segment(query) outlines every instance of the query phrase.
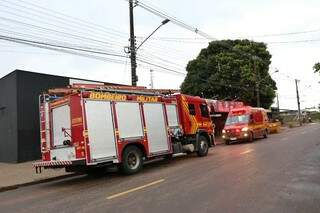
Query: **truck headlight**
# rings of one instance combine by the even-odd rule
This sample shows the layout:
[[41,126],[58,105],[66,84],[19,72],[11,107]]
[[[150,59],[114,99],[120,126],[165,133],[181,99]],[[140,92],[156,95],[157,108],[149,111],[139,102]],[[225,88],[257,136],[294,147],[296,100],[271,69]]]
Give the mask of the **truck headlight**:
[[244,132],[245,132],[249,130],[248,127],[244,127],[240,130]]
[[225,128],[224,130],[223,128],[222,133],[225,134],[226,132]]

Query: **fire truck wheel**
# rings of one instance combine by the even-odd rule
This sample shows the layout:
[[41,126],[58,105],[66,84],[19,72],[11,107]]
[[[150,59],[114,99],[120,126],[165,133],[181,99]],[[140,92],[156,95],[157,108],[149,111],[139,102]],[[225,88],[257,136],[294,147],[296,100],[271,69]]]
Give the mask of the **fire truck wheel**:
[[199,141],[197,155],[200,157],[206,156],[208,153],[209,147],[207,138],[203,136],[199,136]]
[[138,172],[141,170],[143,165],[142,152],[138,147],[134,146],[129,146],[124,150],[123,155],[122,161],[123,159],[123,161],[120,167],[122,173],[126,175],[130,175]]

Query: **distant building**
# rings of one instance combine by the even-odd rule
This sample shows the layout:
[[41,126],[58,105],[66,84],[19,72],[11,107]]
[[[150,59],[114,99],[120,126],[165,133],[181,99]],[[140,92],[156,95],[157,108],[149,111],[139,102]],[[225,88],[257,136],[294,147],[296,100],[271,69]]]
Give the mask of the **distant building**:
[[108,85],[117,85],[119,84],[114,84],[67,77],[44,74],[37,73],[20,70],[16,70],[0,79],[0,162],[7,162],[16,163],[39,159],[40,158],[39,125],[39,119],[38,98],[40,93],[50,88],[65,87],[74,83],[90,83]]

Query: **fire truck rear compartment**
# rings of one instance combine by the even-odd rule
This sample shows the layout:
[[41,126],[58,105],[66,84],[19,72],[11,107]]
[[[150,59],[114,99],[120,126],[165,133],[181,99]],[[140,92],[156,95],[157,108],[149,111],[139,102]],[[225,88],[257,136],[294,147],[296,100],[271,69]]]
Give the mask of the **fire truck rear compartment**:
[[75,149],[75,148],[64,144],[69,144],[71,140],[71,131],[70,106],[66,104],[52,109],[52,121],[53,143],[53,148],[51,151],[51,160],[54,161],[69,161],[76,160]]
[[117,159],[116,143],[114,127],[114,124],[112,116],[112,109],[110,101],[103,101],[85,100],[85,108],[87,124],[88,134],[88,138],[90,146],[90,161],[96,162]]

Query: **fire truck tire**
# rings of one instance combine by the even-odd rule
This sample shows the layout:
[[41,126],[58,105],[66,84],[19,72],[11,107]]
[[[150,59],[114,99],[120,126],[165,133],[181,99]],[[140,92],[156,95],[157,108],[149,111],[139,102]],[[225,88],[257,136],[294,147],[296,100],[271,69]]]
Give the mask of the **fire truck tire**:
[[208,153],[209,148],[208,139],[204,136],[200,135],[199,138],[198,149],[197,154],[199,157],[203,157],[207,155]]
[[122,164],[121,162],[120,168],[121,172],[126,175],[129,175],[134,174],[138,172],[142,169],[143,165],[142,151],[137,147],[132,145],[125,148],[125,149],[123,153]]

